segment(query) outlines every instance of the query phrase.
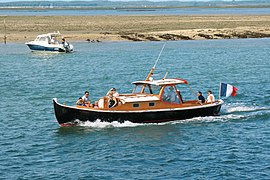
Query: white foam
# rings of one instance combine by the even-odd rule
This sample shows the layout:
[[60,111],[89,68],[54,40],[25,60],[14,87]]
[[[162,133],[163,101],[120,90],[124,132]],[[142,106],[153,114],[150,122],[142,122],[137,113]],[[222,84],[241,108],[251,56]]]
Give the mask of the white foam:
[[95,128],[104,128],[121,127],[132,127],[141,126],[145,124],[133,123],[129,121],[124,121],[123,123],[117,122],[119,121],[107,122],[103,122],[99,120],[94,121],[96,122],[85,121],[87,122],[80,122],[79,121],[78,126],[90,127]]
[[262,110],[267,110],[267,108],[263,107],[253,106],[249,106],[239,103],[234,103],[236,104],[232,104],[224,105],[223,108],[224,110],[229,113],[238,112],[248,112]]
[[148,126],[160,126],[170,124],[177,124],[195,122],[224,122],[230,120],[235,120],[245,118],[245,117],[246,116],[242,115],[226,114],[228,115],[215,116],[197,117],[189,119],[183,120],[172,121],[168,122],[158,123],[133,123],[129,121],[125,121],[122,123],[116,121],[110,122],[102,122],[99,120],[94,121],[96,122],[92,122],[88,121],[84,122],[79,121],[77,125],[80,126],[85,127],[89,127],[99,129],[119,127],[121,128],[124,127],[129,127]]
[[197,117],[196,117],[189,119],[178,121],[171,122],[173,123],[171,124],[181,123],[198,122],[225,122],[231,120],[236,120],[241,119],[246,117],[243,115],[228,114],[224,114],[226,115],[214,116]]

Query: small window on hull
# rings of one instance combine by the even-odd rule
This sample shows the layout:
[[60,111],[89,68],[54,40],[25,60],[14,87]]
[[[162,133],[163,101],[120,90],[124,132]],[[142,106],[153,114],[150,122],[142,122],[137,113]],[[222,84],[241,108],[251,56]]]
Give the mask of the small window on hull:
[[137,103],[135,104],[133,104],[133,108],[138,108],[139,106],[139,104]]
[[149,107],[151,107],[155,106],[155,103],[154,102],[150,102],[149,105]]

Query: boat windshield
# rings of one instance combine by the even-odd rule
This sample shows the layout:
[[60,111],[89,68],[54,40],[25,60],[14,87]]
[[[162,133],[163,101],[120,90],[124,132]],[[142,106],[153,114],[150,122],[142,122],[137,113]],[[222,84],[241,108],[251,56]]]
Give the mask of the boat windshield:
[[45,37],[44,36],[40,37],[37,37],[35,41],[49,41],[49,37]]
[[162,96],[162,101],[166,102],[179,104],[180,103],[180,99],[179,99],[181,95],[178,93],[177,92],[175,86],[168,86],[164,87],[164,90]]
[[141,93],[143,88],[144,88],[144,92],[142,93],[149,94],[159,94],[161,88],[160,86],[147,84],[146,85],[142,84],[137,84],[134,89],[133,92],[134,94],[138,94]]

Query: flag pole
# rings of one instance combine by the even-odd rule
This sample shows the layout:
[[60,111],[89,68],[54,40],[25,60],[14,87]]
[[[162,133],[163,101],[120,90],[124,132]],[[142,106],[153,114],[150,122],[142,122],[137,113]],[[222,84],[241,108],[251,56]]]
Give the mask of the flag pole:
[[221,97],[221,82],[220,80],[219,91],[219,100]]

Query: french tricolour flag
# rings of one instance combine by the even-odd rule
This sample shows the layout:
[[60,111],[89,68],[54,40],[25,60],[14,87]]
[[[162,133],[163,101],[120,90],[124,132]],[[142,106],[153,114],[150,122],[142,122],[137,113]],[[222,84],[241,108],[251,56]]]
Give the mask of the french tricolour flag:
[[235,87],[229,84],[223,83],[221,83],[220,86],[220,97],[226,97],[226,98],[230,96],[236,96],[236,91],[239,90]]

